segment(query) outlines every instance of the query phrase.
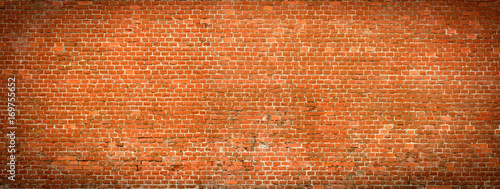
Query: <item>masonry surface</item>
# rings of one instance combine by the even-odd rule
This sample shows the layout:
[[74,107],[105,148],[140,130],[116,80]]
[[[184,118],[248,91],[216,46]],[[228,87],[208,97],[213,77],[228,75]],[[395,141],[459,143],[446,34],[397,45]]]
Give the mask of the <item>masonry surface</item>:
[[[431,0],[405,1],[393,0],[295,1],[0,1],[1,134],[1,187],[16,188],[227,188],[455,188],[493,188],[500,186],[500,1]],[[8,77],[16,77],[16,181],[8,180],[8,104]]]

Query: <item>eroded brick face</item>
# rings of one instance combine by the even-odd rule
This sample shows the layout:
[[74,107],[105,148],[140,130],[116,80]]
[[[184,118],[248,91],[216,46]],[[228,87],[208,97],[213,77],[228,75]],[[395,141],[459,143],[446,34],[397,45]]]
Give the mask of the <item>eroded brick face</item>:
[[13,188],[131,188],[230,187],[293,188],[377,187],[427,188],[494,187],[500,185],[500,153],[499,149],[500,101],[500,2],[463,0],[419,1],[378,0],[314,1],[9,1],[0,1],[1,116],[3,125],[7,125],[8,78],[16,76],[16,148],[17,152],[16,181],[8,180],[8,130],[2,126],[1,186]]

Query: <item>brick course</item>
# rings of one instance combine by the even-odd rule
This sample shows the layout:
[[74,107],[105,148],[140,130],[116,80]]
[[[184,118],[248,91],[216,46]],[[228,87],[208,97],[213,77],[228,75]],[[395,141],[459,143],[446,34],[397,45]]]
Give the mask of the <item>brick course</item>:
[[7,180],[8,130],[3,127],[1,135],[1,186],[13,188],[146,188],[216,187],[285,188],[492,188],[500,186],[500,2],[493,0],[425,0],[265,1],[86,1],[58,0],[48,1],[0,1],[1,125],[7,125],[7,79],[16,76],[18,167],[15,182]]

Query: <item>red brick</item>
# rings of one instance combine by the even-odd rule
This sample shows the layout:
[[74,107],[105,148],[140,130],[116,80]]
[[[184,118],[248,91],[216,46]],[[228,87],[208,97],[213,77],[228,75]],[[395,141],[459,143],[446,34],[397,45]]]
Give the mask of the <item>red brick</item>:
[[81,80],[75,79],[71,79],[67,81],[69,82],[68,83],[76,84],[81,82]]
[[102,170],[105,168],[102,166],[91,166],[91,169],[94,170]]
[[93,1],[78,1],[78,5],[92,5],[93,3]]
[[420,73],[420,71],[418,70],[411,70],[410,73],[410,75],[419,75]]
[[76,160],[76,157],[72,156],[60,156],[56,159],[59,160]]
[[64,51],[64,47],[52,47],[52,51]]
[[[500,54],[498,18],[499,3],[491,0],[477,1],[354,1],[63,1],[0,1],[0,42],[1,66],[2,125],[8,125],[9,77],[17,76],[15,81],[17,180],[13,182],[4,179],[3,185],[13,188],[322,188],[494,188],[498,185],[500,120],[498,110],[500,87]],[[7,165],[8,146],[2,151],[2,165]],[[9,139],[4,134],[3,143]]]

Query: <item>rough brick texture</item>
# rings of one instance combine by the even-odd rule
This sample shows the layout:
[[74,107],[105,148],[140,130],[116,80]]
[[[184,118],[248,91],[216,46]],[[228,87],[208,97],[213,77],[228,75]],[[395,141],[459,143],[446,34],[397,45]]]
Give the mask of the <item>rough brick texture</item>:
[[[71,188],[243,187],[262,188],[398,187],[405,188],[493,188],[500,185],[500,1],[430,0],[262,1],[14,1],[0,1],[1,121],[2,187]],[[15,183],[7,179],[7,79],[16,76],[17,134],[18,165]]]

